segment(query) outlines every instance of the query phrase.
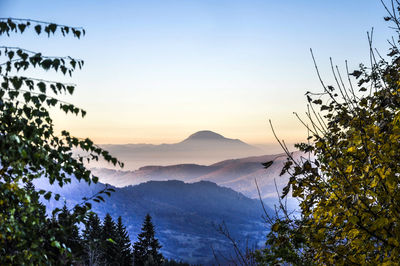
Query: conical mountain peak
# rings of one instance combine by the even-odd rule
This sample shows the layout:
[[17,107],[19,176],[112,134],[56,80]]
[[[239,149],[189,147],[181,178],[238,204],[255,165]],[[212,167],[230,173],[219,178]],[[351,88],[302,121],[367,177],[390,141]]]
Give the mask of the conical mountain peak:
[[204,131],[199,131],[189,136],[186,140],[219,140],[226,139],[225,137],[219,134],[212,131],[206,130],[202,130]]

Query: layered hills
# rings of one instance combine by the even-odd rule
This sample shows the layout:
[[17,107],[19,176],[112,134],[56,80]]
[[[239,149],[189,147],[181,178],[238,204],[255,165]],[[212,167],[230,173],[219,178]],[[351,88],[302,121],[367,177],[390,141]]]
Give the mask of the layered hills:
[[[229,257],[229,253],[233,251],[231,242],[216,230],[219,224],[225,223],[231,235],[240,242],[243,249],[246,243],[251,246],[262,245],[265,239],[266,227],[261,217],[263,213],[259,199],[259,193],[267,205],[272,207],[276,202],[278,194],[289,179],[286,175],[280,176],[281,169],[286,161],[285,154],[263,155],[264,151],[236,139],[231,139],[210,131],[198,131],[179,143],[155,145],[149,144],[101,145],[113,155],[125,162],[126,167],[122,170],[105,168],[101,165],[89,165],[102,183],[90,186],[75,181],[62,189],[51,185],[50,189],[61,194],[69,206],[79,203],[83,197],[93,195],[107,184],[113,185],[117,191],[104,203],[94,205],[94,211],[103,216],[108,212],[115,218],[122,216],[133,241],[138,233],[144,216],[148,213],[152,214],[160,241],[163,246],[162,252],[168,257],[196,264],[208,264],[214,261],[214,255]],[[61,202],[46,202],[50,208],[60,207]],[[50,188],[40,180],[36,183],[39,188]],[[261,164],[272,160],[272,165],[267,169]],[[294,152],[293,156],[299,158],[302,154]],[[271,208],[266,211],[272,213]],[[296,204],[291,203],[293,208]]]
[[[204,130],[195,133],[179,143],[154,145],[152,144],[106,144],[101,146],[107,150],[113,155],[125,163],[125,170],[134,170],[147,165],[167,165],[187,163],[206,164],[211,164],[226,159],[230,159],[250,156],[261,155],[265,152],[259,148],[253,146],[245,143],[238,139],[230,139],[211,131]],[[91,164],[91,167],[111,167],[104,163]]]
[[[232,236],[244,249],[247,242],[251,246],[262,244],[265,237],[265,225],[261,217],[263,212],[259,201],[247,198],[242,194],[227,188],[221,187],[212,182],[204,181],[188,184],[181,181],[150,181],[139,185],[115,188],[115,192],[103,203],[93,203],[93,210],[103,217],[106,213],[110,213],[114,219],[121,215],[133,242],[135,241],[144,217],[148,212],[153,218],[157,236],[163,246],[162,251],[167,257],[186,261],[195,264],[208,264],[214,260],[214,253],[221,257],[229,255],[233,248],[229,240],[217,231],[217,227],[224,223]],[[63,200],[44,202],[50,209],[61,206],[65,200],[69,208],[81,202],[83,197],[89,197],[104,188],[105,184],[88,185],[75,180],[70,184],[62,188],[48,185],[47,180],[41,179],[35,182],[36,188],[48,189],[60,194]]]
[[[173,180],[179,180],[191,183],[201,181],[210,181],[222,186],[227,187],[242,193],[248,197],[253,198],[258,198],[258,193],[256,180],[259,187],[262,198],[277,198],[277,188],[280,193],[283,186],[287,184],[288,179],[287,176],[279,176],[283,166],[286,161],[286,157],[283,153],[279,155],[268,155],[226,160],[210,165],[184,164],[165,166],[146,166],[133,171],[125,171],[100,168],[93,169],[92,172],[99,177],[102,182],[111,184],[118,187],[138,184],[152,180],[162,181]],[[273,163],[268,169],[264,169],[262,164],[268,161],[273,161]],[[295,152],[294,156],[299,157],[300,155]]]

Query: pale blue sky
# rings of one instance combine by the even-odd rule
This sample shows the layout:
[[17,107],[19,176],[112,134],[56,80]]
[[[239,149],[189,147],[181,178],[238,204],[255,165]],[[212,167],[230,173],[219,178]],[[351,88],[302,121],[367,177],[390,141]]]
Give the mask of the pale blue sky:
[[16,45],[52,55],[71,55],[85,60],[85,68],[73,77],[72,81],[79,85],[74,97],[66,99],[88,110],[88,116],[83,120],[72,116],[64,117],[59,112],[54,114],[57,128],[67,128],[80,137],[89,136],[99,143],[169,143],[178,141],[197,130],[210,129],[232,138],[239,138],[250,143],[269,143],[274,142],[267,120],[272,119],[280,136],[290,142],[305,139],[306,132],[293,116],[292,112],[304,113],[306,106],[304,93],[309,90],[319,92],[320,88],[308,48],[313,48],[323,75],[328,83],[332,80],[329,70],[329,56],[338,64],[344,67],[344,60],[348,59],[353,69],[361,62],[368,62],[368,46],[365,33],[374,26],[376,46],[385,52],[385,41],[391,34],[382,18],[386,13],[378,0],[349,0],[323,1],[311,0],[263,1],[257,0],[137,1],[122,0],[104,1],[97,0],[73,1],[44,1],[0,0],[0,16],[38,19],[76,26],[83,26],[88,33],[83,39],[35,37],[29,34],[10,38],[1,37],[1,43]]

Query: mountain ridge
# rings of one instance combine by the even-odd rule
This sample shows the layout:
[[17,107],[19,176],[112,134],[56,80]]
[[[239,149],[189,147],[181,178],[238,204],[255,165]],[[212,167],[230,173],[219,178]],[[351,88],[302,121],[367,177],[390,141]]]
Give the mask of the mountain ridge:
[[214,139],[216,140],[219,139],[228,139],[223,136],[222,135],[209,130],[203,130],[199,131],[190,135],[189,137],[182,141],[195,140]]
[[[247,240],[252,244],[258,245],[264,241],[265,229],[261,216],[263,212],[259,201],[248,198],[242,194],[231,189],[222,187],[212,182],[204,181],[189,184],[178,180],[170,181],[151,181],[137,185],[120,188],[116,188],[110,197],[106,197],[104,203],[93,203],[93,210],[102,217],[109,212],[114,219],[121,215],[132,242],[135,242],[144,216],[148,213],[152,216],[156,229],[156,236],[163,246],[162,251],[167,257],[186,261],[193,264],[202,264],[209,265],[213,260],[213,249],[226,255],[233,250],[230,241],[216,232],[215,225],[225,223],[229,229],[232,236],[237,240],[242,240],[239,244],[244,248]],[[82,197],[92,195],[104,188],[104,184],[100,183],[89,185],[72,178],[72,183],[61,188],[56,185],[49,185],[47,179],[43,178],[34,182],[36,188],[51,190],[55,193],[59,193],[69,208],[81,202]],[[42,201],[51,209],[62,206],[64,201],[47,201]],[[272,210],[267,207],[268,212],[272,215]]]
[[[125,171],[101,168],[95,168],[91,170],[103,182],[108,183],[120,187],[138,184],[152,180],[164,181],[169,180],[179,180],[190,183],[201,181],[210,181],[242,193],[248,197],[255,198],[259,197],[255,181],[256,180],[260,190],[262,198],[277,198],[277,187],[279,192],[288,183],[288,175],[279,176],[286,159],[285,154],[254,156],[236,159],[225,160],[208,165],[188,164],[181,164],[165,166],[145,166],[133,171]],[[273,161],[273,164],[266,170],[262,164],[268,161]],[[292,155],[298,158],[301,154],[296,152]]]
[[[248,144],[238,139],[233,139],[227,138],[222,135],[209,130],[202,130],[192,134],[185,139],[177,143],[153,145],[154,144],[104,144],[99,146],[109,151],[114,156],[125,163],[125,169],[134,170],[144,166],[155,165],[167,166],[167,165],[187,163],[204,164],[211,164],[222,160],[248,156],[261,155],[265,152],[262,149]],[[111,167],[104,162],[91,163],[88,167]]]

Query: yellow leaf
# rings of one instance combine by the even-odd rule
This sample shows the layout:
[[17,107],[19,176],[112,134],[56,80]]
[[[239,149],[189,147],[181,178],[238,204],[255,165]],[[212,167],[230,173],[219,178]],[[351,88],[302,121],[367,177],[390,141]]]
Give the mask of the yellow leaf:
[[355,152],[356,151],[356,147],[352,146],[353,147],[350,147],[346,150],[349,152]]
[[388,188],[389,192],[392,193],[393,193],[395,189],[397,186],[397,182],[396,182],[390,178],[388,178],[385,183]]
[[399,246],[399,243],[397,239],[395,238],[389,238],[388,240],[389,244],[396,245],[394,246]]
[[276,223],[272,226],[271,230],[272,228],[272,231],[277,232],[279,228],[279,224],[277,223]]
[[373,188],[376,187],[379,181],[379,177],[377,176],[376,175],[371,184],[372,189]]
[[350,218],[349,216],[349,220],[352,224],[356,224],[359,220],[360,219],[356,216],[351,216]]
[[353,168],[353,167],[354,166],[350,165],[346,168],[345,173],[351,173]]
[[353,229],[349,231],[349,233],[350,237],[355,238],[359,233],[360,232],[356,229]]
[[385,177],[385,169],[383,168],[378,168],[377,171],[379,175],[380,175],[382,179],[385,179],[386,175]]
[[387,225],[389,221],[388,220],[388,219],[384,217],[380,217],[382,218],[377,219],[375,223],[374,222],[374,227],[378,228],[382,228],[383,226]]

